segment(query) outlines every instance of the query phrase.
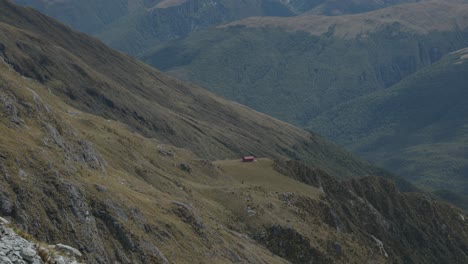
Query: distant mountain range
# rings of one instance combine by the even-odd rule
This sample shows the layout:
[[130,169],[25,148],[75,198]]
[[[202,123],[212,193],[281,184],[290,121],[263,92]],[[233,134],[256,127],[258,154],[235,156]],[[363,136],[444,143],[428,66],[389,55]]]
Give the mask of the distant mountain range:
[[170,40],[186,36],[192,32],[197,31],[223,23],[232,21],[251,16],[293,16],[305,13],[334,15],[363,12],[401,3],[415,2],[419,0],[357,0],[347,1],[325,0],[288,0],[251,0],[247,1],[231,0],[102,0],[98,1],[90,0],[66,0],[62,1],[46,0],[16,0],[17,3],[33,7],[60,20],[66,24],[84,32],[94,35],[113,47],[133,55],[137,55],[145,52],[152,47]]
[[[468,96],[468,49],[462,49],[446,56],[441,61],[423,69],[387,89],[374,92],[333,108],[315,118],[309,125],[321,133],[348,147],[362,156],[404,176],[431,190],[445,190],[439,193],[450,199],[450,192],[463,196],[465,200],[457,202],[465,207],[468,196],[468,126],[468,105],[465,100]],[[461,197],[452,197],[455,201]]]
[[308,121],[324,111],[336,105],[377,90],[387,88],[420,69],[437,61],[445,54],[468,46],[468,21],[466,17],[468,6],[452,3],[432,2],[393,7],[359,15],[333,17],[315,16],[303,16],[288,18],[269,18],[265,17],[249,18],[214,29],[194,34],[186,38],[168,43],[142,56],[143,60],[178,77],[200,84],[216,93],[250,106],[256,109],[295,124],[307,126]]
[[[97,36],[116,48],[137,56],[146,62],[180,79],[196,83],[218,94],[295,125],[321,133],[387,169],[414,180],[422,187],[435,192],[460,206],[464,206],[464,189],[467,161],[459,150],[441,146],[441,141],[454,146],[460,144],[463,135],[448,139],[442,136],[429,141],[435,131],[418,132],[410,141],[404,138],[415,131],[398,132],[384,128],[391,124],[382,124],[381,133],[386,133],[385,140],[367,124],[369,116],[381,120],[377,106],[369,104],[367,97],[400,86],[406,78],[451,57],[450,53],[468,47],[468,3],[462,0],[394,1],[280,1],[273,0],[239,1],[220,0],[154,1],[31,1],[16,1],[34,7],[55,17],[74,27]],[[460,128],[449,120],[441,123],[440,114],[425,115],[427,121],[446,131],[456,131]],[[393,126],[412,115],[400,112],[394,114]],[[405,98],[402,108],[412,109],[414,98]],[[442,104],[449,104],[454,98],[443,97]],[[417,151],[422,141],[426,152]],[[351,124],[349,120],[359,120],[360,124]],[[359,112],[349,110],[350,105]],[[451,81],[443,85],[452,86]]]
[[[260,156],[277,157],[287,157],[312,162],[332,174],[346,175],[351,171],[350,167],[353,163],[356,169],[351,175],[368,175],[381,170],[374,168],[365,162],[357,160],[344,150],[319,136],[277,120],[233,102],[222,99],[196,86],[187,84],[167,76],[143,63],[109,48],[95,39],[76,32],[44,16],[40,16],[32,10],[22,9],[28,11],[27,15],[19,16],[15,13],[4,11],[0,21],[19,29],[4,27],[1,56],[17,71],[23,75],[43,83],[52,92],[76,108],[125,123],[146,136],[153,137],[176,146],[186,148],[205,158],[213,159],[236,158],[244,154],[253,153]],[[9,7],[14,10],[19,7]]]
[[[370,116],[383,121],[385,113],[368,103],[358,106],[370,94],[378,94],[400,84],[405,78],[434,65],[450,53],[468,46],[468,3],[457,1],[430,1],[392,7],[356,15],[330,17],[309,15],[284,18],[260,17],[248,18],[205,31],[195,33],[186,38],[170,42],[153,50],[142,56],[143,60],[177,77],[197,83],[214,92],[296,125],[308,128],[334,140],[387,169],[414,180],[430,190],[443,189],[446,197],[451,191],[464,196],[466,180],[466,167],[468,163],[463,153],[442,148],[438,143],[445,140],[454,145],[461,145],[459,139],[444,137],[427,141],[434,131],[422,132],[410,138],[405,129],[394,135],[383,127],[394,123],[382,124],[382,132],[394,139],[388,141],[375,135],[373,130],[368,130],[367,119],[358,120],[348,108],[351,101],[364,119]],[[407,120],[402,126],[417,122],[417,116],[400,110],[405,108],[413,109],[416,98],[405,98],[392,117]],[[425,114],[426,121],[439,122],[439,129],[454,131],[459,130],[448,116],[442,118],[434,112]],[[433,97],[441,104],[449,104],[459,96],[455,93],[442,97]],[[459,85],[441,77],[445,82],[434,82],[433,90]],[[412,151],[425,141],[426,153]],[[427,153],[444,153],[444,161],[435,158]],[[466,204],[461,197],[452,197],[461,207]],[[361,136],[356,136],[353,130],[358,127]],[[454,76],[465,74],[462,67]],[[461,115],[466,114],[466,109],[459,109]],[[370,137],[374,141],[370,146],[367,141]],[[353,119],[360,123],[354,124]]]
[[[400,180],[397,187],[391,180],[369,175],[386,175],[383,171],[364,162],[321,137],[212,94],[197,87],[172,78],[130,57],[109,48],[96,39],[75,31],[36,11],[18,6],[7,0],[0,0],[0,210],[2,224],[10,219],[12,229],[29,240],[52,244],[64,243],[73,247],[54,247],[77,253],[87,263],[320,263],[464,263],[468,262],[468,229],[466,213],[446,203],[437,201]],[[37,248],[22,252],[20,247],[7,245],[0,260],[6,263],[22,258],[47,262],[47,255],[57,256],[51,247],[36,243]],[[249,163],[240,162],[240,155],[265,156]],[[32,243],[22,241],[23,247],[33,248]],[[457,61],[465,57],[459,52]],[[13,232],[1,239],[13,237]]]

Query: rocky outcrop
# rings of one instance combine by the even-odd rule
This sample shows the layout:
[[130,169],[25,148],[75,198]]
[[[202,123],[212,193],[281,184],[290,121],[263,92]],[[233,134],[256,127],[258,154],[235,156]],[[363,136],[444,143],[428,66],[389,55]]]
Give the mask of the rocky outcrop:
[[173,212],[179,217],[186,223],[192,226],[197,232],[201,233],[205,226],[201,218],[197,213],[193,207],[184,203],[180,202],[173,202]]
[[294,161],[276,162],[276,169],[298,180],[318,188],[322,191],[321,201],[319,205],[304,198],[292,200],[293,205],[306,212],[320,215],[323,222],[336,229],[338,233],[345,235],[354,235],[358,240],[363,241],[383,259],[387,259],[393,263],[468,263],[468,228],[464,212],[447,204],[433,200],[425,194],[417,193],[403,193],[389,180],[378,177],[367,177],[340,182],[322,171],[309,167]]
[[[67,249],[73,249],[70,247],[65,245],[49,246],[43,246],[36,242],[30,241],[22,237],[15,232],[14,229],[6,226],[9,222],[2,218],[1,217],[0,226],[0,263],[5,264],[78,264],[78,263],[75,257],[81,257],[81,253],[75,249],[72,251]],[[61,255],[59,251],[55,250],[52,254],[52,250],[56,247],[58,250],[62,250],[66,254]]]
[[308,238],[302,235],[293,229],[277,225],[273,225],[265,230],[262,234],[256,237],[259,242],[267,247],[271,252],[288,260],[294,263],[300,264],[301,263],[332,263],[331,259],[327,257],[321,252],[311,246]]

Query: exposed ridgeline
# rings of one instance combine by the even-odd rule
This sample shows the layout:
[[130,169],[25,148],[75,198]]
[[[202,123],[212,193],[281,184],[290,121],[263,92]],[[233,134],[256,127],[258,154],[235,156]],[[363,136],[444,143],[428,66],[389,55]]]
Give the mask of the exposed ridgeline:
[[63,1],[45,0],[16,0],[17,3],[33,7],[77,29],[94,35],[113,47],[134,55],[142,53],[153,46],[168,40],[186,36],[192,32],[250,16],[292,16],[308,12],[316,14],[329,14],[357,13],[376,9],[391,5],[418,1],[416,0],[351,0],[347,1],[325,0],[294,0],[290,1],[278,0],[251,0],[247,1],[231,0],[99,0],[67,0]]
[[197,83],[216,93],[278,118],[304,127],[317,115],[337,105],[374,91],[387,88],[420,69],[437,61],[445,54],[468,46],[468,4],[455,1],[430,1],[391,7],[363,14],[331,17],[306,15],[286,18],[273,18],[265,17],[249,18],[228,24],[218,28],[192,34],[187,38],[171,42],[142,56],[144,61],[177,77]]
[[17,6],[8,1],[1,0],[0,8],[0,56],[18,72],[47,86],[50,91],[75,107],[110,119],[118,120],[143,134],[193,151],[202,158],[216,159],[231,158],[250,153],[260,156],[278,157],[282,156],[302,160],[315,164],[336,175],[359,176],[384,173],[359,160],[342,149],[314,134],[279,121],[238,104],[217,97],[202,89],[179,81],[165,75],[145,64],[111,49],[95,39],[74,31],[35,11]]
[[[320,115],[309,124],[314,129],[348,147],[363,156],[433,191],[439,190],[440,195],[468,209],[468,149],[466,145],[468,141],[468,105],[466,101],[468,97],[468,49],[464,49],[448,55],[439,62],[421,70],[388,89],[375,92],[334,108]],[[449,193],[453,193],[463,196],[457,198]]]

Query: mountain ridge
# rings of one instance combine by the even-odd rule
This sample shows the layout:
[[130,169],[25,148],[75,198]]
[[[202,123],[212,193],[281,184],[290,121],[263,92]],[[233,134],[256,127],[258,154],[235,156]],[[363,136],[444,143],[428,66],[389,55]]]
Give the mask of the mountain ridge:
[[[444,55],[467,46],[467,28],[454,27],[454,31],[430,31],[427,35],[405,31],[399,23],[385,23],[376,31],[355,39],[344,39],[334,34],[337,29],[324,27],[325,33],[317,36],[304,32],[289,32],[281,28],[271,27],[252,28],[239,26],[226,27],[195,33],[184,39],[173,41],[142,55],[142,60],[176,77],[202,85],[211,91],[296,125],[304,127],[310,119],[331,107],[373,91],[387,88],[420,69],[437,61]],[[440,16],[430,17],[433,25],[445,21],[449,10],[458,9],[458,19],[464,20],[467,4],[460,5],[452,3],[430,2],[411,5],[416,17],[418,12],[426,15],[436,11]],[[369,13],[356,16],[365,24],[365,18]],[[336,17],[322,17],[331,21],[344,18]],[[423,4],[430,10],[416,8]],[[343,24],[343,33],[347,27],[353,25]],[[387,12],[383,9],[372,13]],[[450,8],[441,10],[440,5]],[[303,19],[294,17],[285,19]],[[398,10],[402,7],[394,7]]]
[[331,0],[308,1],[300,0],[289,1],[277,0],[254,0],[248,1],[226,0],[215,0],[161,1],[155,0],[151,1],[135,0],[101,1],[97,2],[88,0],[84,1],[52,1],[30,0],[16,0],[17,3],[33,7],[77,29],[98,37],[113,47],[133,55],[142,54],[155,45],[159,45],[173,39],[184,37],[192,32],[211,27],[223,23],[251,16],[293,16],[308,12],[319,14],[333,15],[364,12],[389,6],[409,2],[416,2],[419,0],[390,0],[382,1],[368,0],[348,1],[344,2]]
[[[429,1],[425,2],[399,5],[362,14],[328,17],[330,16],[319,16],[305,15],[289,18],[261,17],[256,17],[248,18],[219,26],[220,28],[241,26],[250,27],[277,27],[289,31],[302,31],[319,36],[328,32],[335,36],[340,38],[351,39],[358,37],[364,37],[369,34],[374,32],[387,25],[398,25],[400,31],[406,31],[417,34],[426,34],[432,31],[448,31],[456,29],[462,30],[468,26],[468,19],[464,16],[468,11],[468,4],[463,1]],[[428,11],[420,13],[420,9]],[[449,17],[453,17],[453,19],[446,19]]]
[[[7,1],[1,1],[2,13],[1,22],[10,22],[21,27],[23,31],[16,31],[9,26],[3,32],[1,56],[19,72],[48,86],[52,93],[57,94],[68,103],[82,110],[124,122],[131,127],[147,136],[154,137],[180,147],[185,147],[206,158],[216,159],[237,157],[246,153],[254,153],[260,156],[287,156],[311,161],[316,164],[323,164],[333,174],[334,170],[348,174],[351,168],[345,168],[346,160],[352,160],[352,156],[319,136],[276,120],[240,105],[214,96],[198,87],[189,85],[164,75],[148,66],[119,52],[108,49],[101,42],[61,25],[55,25],[52,20],[34,11],[13,6]],[[385,173],[361,161],[355,161],[356,174]],[[30,16],[22,21],[13,21],[11,15],[18,16]],[[337,160],[336,164],[330,165],[331,160]],[[35,32],[33,36],[24,30]],[[271,133],[277,129],[279,133]]]
[[[289,134],[310,135],[306,132],[216,97],[198,88],[181,83],[106,47],[93,39],[76,33],[37,13],[0,0],[0,134],[0,213],[30,235],[49,244],[65,243],[79,250],[85,261],[92,263],[265,263],[361,263],[365,261],[376,263],[434,262],[467,262],[468,226],[465,213],[445,203],[436,201],[422,194],[402,193],[388,180],[376,177],[369,177],[341,181],[325,171],[330,170],[342,178],[360,174],[356,167],[360,162],[316,136],[308,146],[310,153],[319,156],[307,166],[298,161],[283,161],[283,157],[309,153],[288,145],[299,140]],[[193,123],[175,128],[203,132],[209,137],[218,129],[233,141],[240,150],[245,151],[242,134],[225,132],[222,128],[228,124],[217,118],[205,120],[211,128],[189,126],[198,120],[199,103],[205,116],[215,113],[218,118],[236,114],[242,117],[237,124],[244,130],[258,133],[248,122],[264,122],[262,130],[277,135],[283,147],[288,146],[283,153],[265,149],[265,153],[277,154],[279,161],[260,157],[256,162],[244,163],[237,159],[209,161],[198,148],[185,149],[174,146],[165,137],[173,136],[174,142],[180,135],[171,135],[170,130],[145,131],[123,117],[137,113],[143,117],[142,107],[160,117],[169,108],[171,125],[183,119],[176,114],[192,117]],[[125,90],[144,96],[155,104],[161,101],[161,106],[152,108],[137,101],[139,109],[129,104],[121,116],[111,110],[123,108],[120,100],[135,100]],[[200,138],[190,143],[211,149],[217,147]],[[184,100],[191,102],[191,115],[180,110],[186,107]],[[216,157],[224,157],[220,149],[215,149]],[[213,105],[224,105],[223,111],[218,111]],[[265,138],[269,144],[275,144],[275,138]],[[363,173],[372,169],[362,164]]]
[[[173,41],[143,56],[145,61],[174,76],[197,83],[214,92],[301,127],[305,127],[336,140],[356,153],[399,173],[461,206],[465,206],[463,190],[466,161],[463,146],[462,133],[456,122],[446,122],[435,131],[429,129],[405,138],[401,131],[407,131],[426,116],[422,115],[402,125],[397,120],[393,123],[401,125],[399,130],[391,130],[390,122],[379,131],[365,131],[366,124],[389,119],[378,106],[366,111],[383,114],[373,120],[345,115],[351,110],[341,106],[371,94],[383,94],[409,77],[435,65],[451,53],[468,46],[468,31],[466,27],[467,1],[429,1],[419,3],[400,5],[362,14],[337,17],[311,16],[307,15],[287,18],[258,18],[259,21],[304,21],[298,26],[319,28],[317,35],[296,30],[291,23],[291,31],[275,27],[276,25],[255,27],[233,25],[256,19],[252,18],[207,31],[195,33],[185,39]],[[414,95],[412,101],[407,100],[396,105],[384,107],[392,115],[406,118],[407,114],[397,109],[406,109],[413,114],[411,107],[421,106]],[[435,142],[444,137],[443,132],[452,135],[458,131],[451,144],[417,146],[421,142]],[[437,98],[447,103],[458,100],[459,96],[450,99],[444,94],[436,94]],[[456,75],[438,84],[448,90]],[[323,25],[308,22],[310,17],[329,21]],[[354,28],[353,38],[343,38],[342,33]],[[398,146],[408,146],[410,139],[415,142],[413,149],[403,149]],[[360,31],[360,24],[371,26],[372,30]],[[335,21],[350,21],[330,28]],[[433,115],[439,119],[451,120],[449,116]],[[395,23],[394,18],[405,17],[403,22]],[[376,138],[385,133],[391,133],[380,139],[380,146]],[[452,29],[448,31],[437,31],[447,26]],[[428,113],[432,113],[432,106],[426,105]],[[393,154],[384,155],[384,148]],[[355,127],[360,127],[359,133],[354,133]],[[366,141],[373,137],[373,145]],[[356,110],[367,112],[355,105]],[[419,24],[427,28],[421,31]],[[463,63],[461,57],[456,63]],[[390,17],[380,17],[388,13]],[[372,18],[374,23],[367,23]],[[464,21],[457,24],[453,21]],[[459,75],[465,74],[462,70]]]
[[[259,159],[256,163],[244,164],[238,160],[210,162],[199,159],[191,153],[140,135],[130,130],[128,126],[74,109],[49,92],[46,86],[18,75],[8,64],[1,63],[0,77],[2,109],[0,130],[16,137],[1,137],[0,142],[2,146],[0,188],[1,214],[15,221],[23,230],[48,243],[65,242],[81,251],[85,260],[96,263],[106,263],[114,261],[144,263],[168,263],[173,260],[183,263],[203,262],[212,261],[231,263],[235,262],[302,263],[307,260],[327,264],[333,259],[338,263],[359,263],[364,259],[380,263],[401,262],[408,258],[417,261],[437,261],[464,260],[463,249],[468,241],[465,237],[467,225],[462,211],[423,195],[400,193],[393,184],[386,180],[373,177],[341,182],[319,169],[308,167],[296,161],[274,161]],[[403,248],[394,245],[395,237],[404,237],[405,245],[416,247],[429,236],[446,232],[450,239],[440,236],[446,243],[428,244],[428,254],[420,250],[408,252]],[[443,252],[431,250],[432,246],[443,248]],[[401,229],[401,224],[411,226],[409,230]],[[24,142],[19,149],[16,141]],[[409,217],[398,218],[399,213]]]
[[406,78],[398,84],[385,90],[375,92],[334,108],[315,119],[310,125],[322,133],[334,139],[367,158],[387,168],[392,169],[405,176],[432,190],[442,189],[446,191],[450,191],[466,197],[466,165],[464,143],[466,141],[463,114],[468,111],[461,100],[465,95],[466,57],[467,49],[462,49],[446,56],[441,61],[418,72]]

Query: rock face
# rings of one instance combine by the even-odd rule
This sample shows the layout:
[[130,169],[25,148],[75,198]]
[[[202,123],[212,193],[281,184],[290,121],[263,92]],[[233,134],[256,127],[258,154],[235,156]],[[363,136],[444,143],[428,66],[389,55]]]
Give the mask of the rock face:
[[310,246],[310,241],[295,230],[276,225],[270,227],[256,239],[274,253],[294,263],[333,263],[332,259],[325,256],[320,252],[314,248]]
[[82,253],[78,250],[70,246],[61,244],[57,244],[55,247],[58,249],[68,253],[68,254],[79,257],[82,257]]
[[[468,259],[467,248],[468,244],[467,225],[463,217],[464,213],[460,210],[433,200],[425,194],[417,193],[401,193],[394,184],[385,179],[377,177],[368,177],[341,182],[321,171],[303,165],[294,161],[276,163],[277,169],[293,178],[318,188],[322,191],[322,205],[315,209],[309,201],[302,199],[296,199],[291,203],[307,212],[321,215],[322,221],[336,229],[341,236],[352,235],[372,246],[377,253],[385,260],[390,260],[394,263],[467,263]],[[272,227],[266,231],[267,245],[271,245],[273,239],[283,239],[287,236],[294,238],[299,236],[293,232],[276,227]],[[303,239],[293,239],[300,244],[304,244]],[[340,245],[331,245],[340,252]]]
[[10,228],[5,227],[3,224],[0,224],[0,263],[10,264],[16,263],[21,264],[25,264],[30,263],[39,264],[44,263],[36,250],[36,245],[33,243],[24,239],[18,235]]
[[[77,250],[69,246],[60,244],[53,246],[41,246],[37,243],[25,239],[16,233],[13,229],[6,226],[7,223],[0,221],[0,263],[5,264],[78,264],[78,263],[75,257],[82,257],[81,253]],[[53,249],[53,254],[51,253]]]

